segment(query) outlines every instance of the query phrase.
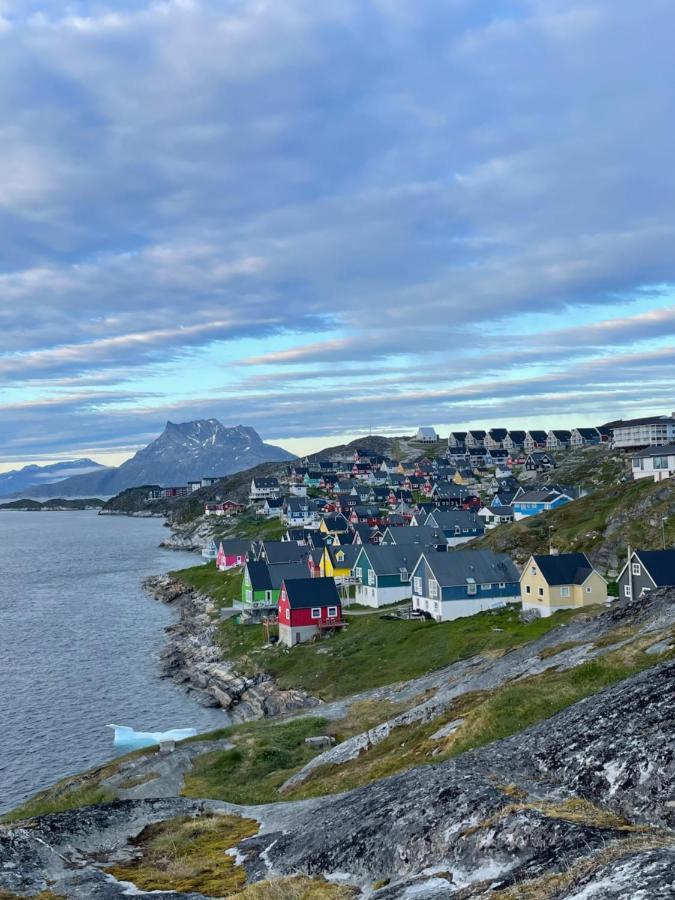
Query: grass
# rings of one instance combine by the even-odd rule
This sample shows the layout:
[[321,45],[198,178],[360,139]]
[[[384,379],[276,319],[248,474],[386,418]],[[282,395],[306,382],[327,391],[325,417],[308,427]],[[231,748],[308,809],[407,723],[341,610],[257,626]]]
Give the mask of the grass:
[[[43,891],[37,894],[31,895],[31,900],[67,900],[66,896],[59,894],[58,896],[50,891]],[[25,900],[25,895],[22,896],[0,889],[0,900]]]
[[237,516],[226,536],[254,540],[280,540],[288,528],[278,518],[268,519],[256,515],[254,511],[248,510]]
[[237,900],[350,900],[359,894],[358,890],[350,886],[334,884],[318,878],[310,878],[306,876],[291,876],[275,879],[267,880],[250,885],[237,895]]
[[236,568],[223,572],[218,570],[214,560],[205,565],[199,565],[185,569],[172,571],[169,576],[211,597],[219,608],[231,607],[234,599],[240,599],[243,573],[241,568]]
[[[653,634],[647,639],[642,639],[568,671],[559,672],[554,670],[507,684],[491,692],[477,692],[459,697],[443,716],[431,722],[396,729],[384,740],[356,759],[339,766],[325,766],[315,769],[304,784],[289,792],[287,797],[295,799],[348,790],[413,767],[441,761],[512,735],[546,719],[575,703],[607,687],[675,655],[672,651],[655,658],[644,653],[645,643],[655,640]],[[464,720],[457,730],[443,740],[432,740],[431,736],[445,724],[458,718]]]
[[246,872],[227,851],[244,839],[257,833],[259,826],[254,820],[228,816],[206,815],[198,818],[179,817],[146,827],[135,841],[142,856],[129,864],[112,867],[107,871],[119,880],[131,882],[141,890],[200,892],[207,896],[220,897],[239,892],[245,886]]
[[[404,705],[385,701],[362,701],[352,704],[345,719],[329,722],[319,717],[306,717],[282,723],[262,721],[236,726],[209,735],[212,739],[226,737],[236,746],[232,749],[213,752],[199,757],[186,777],[183,792],[184,796],[215,799],[244,804],[265,803],[283,799],[278,789],[286,779],[320,752],[304,744],[306,736],[330,735],[338,742],[370,728],[404,709]],[[417,697],[410,704],[418,702],[423,698]]]
[[545,660],[561,653],[568,649],[572,649],[583,644],[583,641],[568,641],[557,644],[554,646],[546,648],[540,651],[538,655],[541,660]]
[[41,794],[3,816],[1,822],[9,823],[34,817],[56,813],[81,807],[105,803],[114,799],[114,795],[111,791],[96,785],[91,786],[87,785],[79,789],[75,789],[64,795],[51,797]]
[[378,615],[348,617],[349,626],[329,639],[297,646],[289,650],[279,647],[263,650],[262,628],[242,628],[231,622],[220,623],[219,640],[225,656],[233,661],[238,669],[248,674],[262,669],[273,675],[283,689],[302,688],[325,700],[331,700],[364,690],[416,677],[453,662],[476,655],[508,650],[533,640],[582,612],[575,610],[559,611],[552,616],[522,623],[515,608],[507,607],[444,623],[428,621],[403,621],[383,619]]

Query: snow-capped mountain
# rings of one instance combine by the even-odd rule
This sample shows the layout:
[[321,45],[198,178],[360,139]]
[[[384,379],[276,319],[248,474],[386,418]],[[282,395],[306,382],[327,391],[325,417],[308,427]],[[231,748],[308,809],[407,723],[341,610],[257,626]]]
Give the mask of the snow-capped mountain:
[[22,468],[0,473],[0,497],[4,497],[33,488],[41,488],[45,486],[60,482],[72,476],[94,472],[105,469],[102,465],[88,458],[74,459],[42,466],[34,465],[28,465]]
[[184,485],[187,481],[209,476],[222,476],[253,467],[260,463],[294,459],[293,455],[278,447],[264,443],[254,428],[239,425],[227,428],[215,418],[181,423],[167,422],[163,432],[153,441],[120,466],[69,478],[54,485],[22,491],[21,496],[40,497],[108,497],[128,488],[148,484],[158,484],[163,486]]

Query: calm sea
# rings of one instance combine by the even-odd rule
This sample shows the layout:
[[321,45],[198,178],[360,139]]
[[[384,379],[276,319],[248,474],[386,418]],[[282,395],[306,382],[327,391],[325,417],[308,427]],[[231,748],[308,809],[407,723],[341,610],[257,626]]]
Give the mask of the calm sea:
[[158,678],[158,654],[163,645],[163,628],[175,619],[172,611],[140,590],[144,576],[198,563],[196,555],[158,549],[165,532],[161,520],[98,516],[95,512],[0,512],[0,812],[9,810],[31,794],[64,776],[100,763],[113,756],[112,731],[104,726],[112,722],[150,731],[191,726],[203,731],[224,725],[222,712],[201,708],[170,681]]

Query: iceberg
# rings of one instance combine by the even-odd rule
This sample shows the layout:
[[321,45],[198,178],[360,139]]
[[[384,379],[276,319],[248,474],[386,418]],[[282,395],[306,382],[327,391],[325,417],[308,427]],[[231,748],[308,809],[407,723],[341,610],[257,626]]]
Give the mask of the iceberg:
[[132,727],[111,724],[105,727],[114,728],[114,738],[113,743],[115,747],[121,747],[135,749],[157,745],[165,741],[178,741],[195,736],[197,732],[196,728],[175,729],[162,732],[149,732],[135,731]]

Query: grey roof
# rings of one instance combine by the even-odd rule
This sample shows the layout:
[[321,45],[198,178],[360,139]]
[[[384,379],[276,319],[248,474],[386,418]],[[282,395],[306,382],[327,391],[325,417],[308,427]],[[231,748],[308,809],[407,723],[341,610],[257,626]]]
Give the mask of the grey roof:
[[275,477],[254,477],[253,482],[257,488],[267,488],[278,487],[279,485],[278,479]]
[[222,546],[223,550],[227,555],[244,556],[251,551],[251,540],[239,540],[235,539],[231,540],[225,540],[215,539],[215,543],[218,547]]
[[408,546],[417,545],[421,547],[428,547],[447,544],[445,536],[440,529],[426,526],[405,526],[403,527],[387,528],[383,537],[381,545],[387,545]]
[[629,420],[620,420],[609,423],[603,427],[610,427],[615,430],[618,428],[643,425],[671,423],[675,422],[674,416],[662,415],[658,415],[654,416],[651,416]]
[[574,584],[581,585],[593,571],[593,567],[584,553],[569,553],[556,555],[534,555],[533,558],[548,584],[552,586]]
[[424,524],[428,527],[434,527],[434,522],[436,527],[445,530],[459,528],[465,528],[482,530],[484,526],[482,519],[474,512],[466,510],[441,510],[430,513]]
[[651,446],[639,452],[631,454],[631,458],[646,458],[660,456],[675,455],[675,444],[671,444],[658,446]]
[[307,548],[303,547],[291,542],[273,541],[263,541],[263,548],[266,558],[270,565],[306,560],[308,555]]
[[489,550],[456,550],[446,553],[426,553],[425,558],[439,584],[443,587],[457,585],[463,585],[470,581],[481,583],[505,582],[512,583],[520,581],[518,571],[510,558],[505,554],[499,554]]
[[307,577],[307,566],[301,562],[269,566],[265,561],[253,561],[247,563],[246,568],[249,574],[253,591],[268,590],[278,590],[281,586],[282,581],[286,579]]
[[539,490],[533,490],[527,491],[520,495],[514,502],[521,503],[535,503],[550,502],[559,496],[563,496],[559,492],[543,489]]
[[321,577],[317,578],[306,577],[302,579],[292,579],[284,582],[290,608],[306,608],[324,606],[340,606],[340,599],[334,579]]
[[[328,551],[334,565],[340,568],[348,567],[349,569],[353,568],[360,551],[360,546],[352,544],[344,545],[328,545]],[[343,561],[337,558],[339,554],[343,554]]]
[[541,442],[545,441],[547,436],[547,432],[543,430],[530,430],[526,433],[536,442]]
[[[399,574],[403,568],[410,573],[421,555],[421,548],[409,545],[391,545],[387,546],[377,545],[364,545],[361,549],[367,556],[373,569],[377,575]],[[436,556],[445,554],[432,554]]]
[[583,438],[597,438],[599,435],[598,429],[593,427],[589,428],[577,428],[572,430],[575,431]]

